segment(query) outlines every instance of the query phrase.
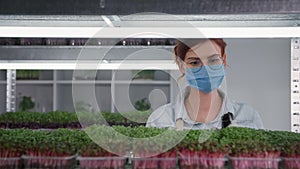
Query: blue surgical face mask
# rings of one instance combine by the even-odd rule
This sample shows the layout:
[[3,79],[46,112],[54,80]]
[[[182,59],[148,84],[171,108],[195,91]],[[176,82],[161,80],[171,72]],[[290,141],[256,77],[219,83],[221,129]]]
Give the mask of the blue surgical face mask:
[[186,72],[185,73],[186,79],[189,85],[190,86],[195,88],[205,93],[209,93],[214,90],[218,88],[221,84],[225,76],[225,71],[223,63],[222,65],[220,65],[206,66],[206,65],[195,68],[186,68]]

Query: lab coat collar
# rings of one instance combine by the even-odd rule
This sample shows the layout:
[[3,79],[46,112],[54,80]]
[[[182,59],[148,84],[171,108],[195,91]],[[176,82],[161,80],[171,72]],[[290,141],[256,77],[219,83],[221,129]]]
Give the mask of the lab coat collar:
[[[184,101],[189,93],[190,88],[189,86],[185,88],[184,93],[178,95],[177,99],[176,100],[175,105],[173,105],[175,113],[175,121],[180,118],[186,123],[192,125],[197,124],[201,124],[203,123],[192,121],[189,117],[187,111],[184,104]],[[235,118],[235,113],[233,108],[233,104],[232,102],[227,96],[224,92],[219,89],[218,88],[218,93],[219,93],[223,100],[222,102],[222,106],[220,112],[216,118],[207,124],[209,124],[216,123],[221,121],[221,117],[225,114],[229,112],[231,112]]]

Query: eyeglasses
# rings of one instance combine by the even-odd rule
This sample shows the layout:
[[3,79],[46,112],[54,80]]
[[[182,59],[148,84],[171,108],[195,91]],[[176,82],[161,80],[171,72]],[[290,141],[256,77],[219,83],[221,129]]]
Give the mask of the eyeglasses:
[[220,55],[216,54],[211,56],[210,56],[206,58],[202,58],[204,59],[197,57],[190,57],[186,59],[185,63],[188,68],[195,68],[200,67],[206,65],[210,67],[215,69],[220,68],[223,64],[223,60]]

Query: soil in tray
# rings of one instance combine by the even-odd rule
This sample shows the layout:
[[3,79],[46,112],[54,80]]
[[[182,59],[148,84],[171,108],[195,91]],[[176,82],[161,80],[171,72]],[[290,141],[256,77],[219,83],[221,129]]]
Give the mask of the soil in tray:
[[24,163],[25,165],[25,169],[67,169],[74,168],[76,164],[76,160],[75,162],[71,162],[67,160],[28,160]]
[[280,164],[281,168],[286,169],[299,169],[300,167],[300,158],[282,158],[281,165]]
[[80,168],[83,169],[122,169],[124,168],[126,163],[126,159],[125,158],[121,158],[115,157],[117,158],[110,157],[104,158],[106,157],[79,157],[80,164]]
[[65,157],[38,157],[22,156],[25,168],[26,169],[73,169],[77,165],[76,156],[74,155],[75,156]]
[[204,158],[198,157],[200,158],[186,158],[180,159],[180,168],[187,169],[221,169],[225,168],[225,164],[226,160],[223,158]]
[[132,165],[133,163],[133,169],[176,169],[177,164],[176,163],[176,158],[143,158],[141,159],[134,159]]
[[230,159],[231,167],[235,169],[278,169],[279,167],[279,159],[250,159],[244,158],[246,159],[240,158],[242,159],[237,158],[239,159]]
[[187,166],[183,166],[185,165],[181,166],[180,165],[180,169],[225,169],[226,167],[227,166],[219,167],[214,167],[210,166],[212,167],[208,167],[201,165],[195,165],[189,166],[191,165]]
[[21,158],[0,158],[0,168],[3,169],[1,168],[6,169],[17,169],[22,168],[22,163]]

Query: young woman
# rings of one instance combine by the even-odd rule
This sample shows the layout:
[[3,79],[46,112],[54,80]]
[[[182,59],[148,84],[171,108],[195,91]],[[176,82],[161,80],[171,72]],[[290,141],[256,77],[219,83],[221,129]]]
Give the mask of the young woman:
[[226,63],[226,55],[225,51],[226,43],[221,39],[200,39],[196,40],[188,40],[178,41],[174,49],[175,57],[176,62],[182,75],[178,81],[183,81],[185,85],[182,91],[177,98],[176,103],[170,103],[160,107],[152,113],[147,122],[147,127],[170,127],[180,129],[200,129],[221,128],[230,125],[254,128],[258,129],[263,128],[262,122],[258,112],[248,105],[230,100],[221,88],[222,84],[224,83]]

